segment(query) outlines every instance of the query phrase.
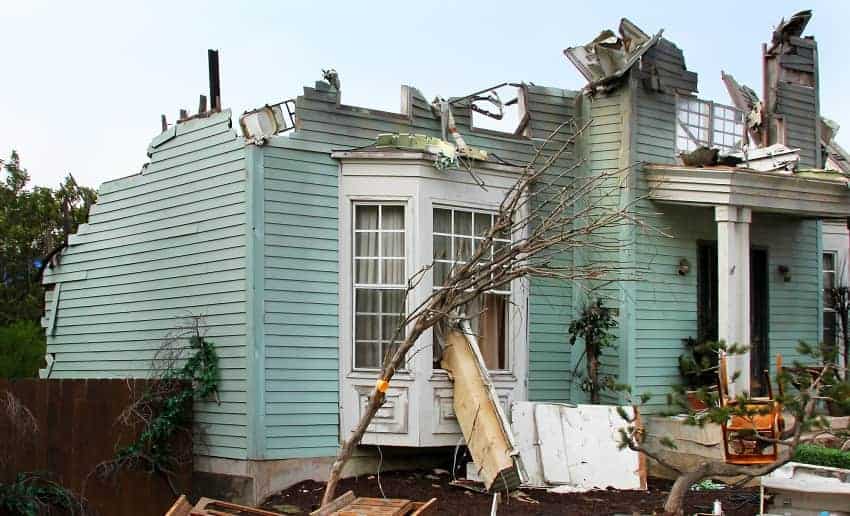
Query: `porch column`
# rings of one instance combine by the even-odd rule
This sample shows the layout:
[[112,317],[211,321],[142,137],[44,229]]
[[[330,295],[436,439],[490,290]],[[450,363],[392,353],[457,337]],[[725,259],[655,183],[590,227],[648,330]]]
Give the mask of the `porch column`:
[[[750,248],[749,227],[751,220],[751,209],[732,206],[715,206],[715,219],[717,224],[718,260],[718,337],[728,345],[750,346]],[[726,360],[729,390],[731,397],[750,390],[750,354],[748,353],[728,355]],[[732,379],[737,371],[738,377],[733,384]]]

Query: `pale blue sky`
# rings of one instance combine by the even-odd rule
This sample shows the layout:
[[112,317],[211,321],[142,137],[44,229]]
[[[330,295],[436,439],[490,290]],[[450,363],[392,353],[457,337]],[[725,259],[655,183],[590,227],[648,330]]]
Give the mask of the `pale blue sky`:
[[689,2],[682,1],[512,2],[355,2],[351,1],[251,2],[116,1],[92,2],[0,0],[0,155],[6,157],[13,147],[20,153],[36,184],[55,185],[68,170],[83,184],[92,185],[137,172],[146,159],[147,142],[159,132],[159,115],[164,112],[172,122],[181,107],[196,111],[198,94],[207,92],[206,48],[220,48],[223,104],[237,115],[247,109],[299,95],[302,87],[320,78],[322,68],[335,67],[341,76],[343,102],[397,111],[402,83],[418,87],[426,97],[460,95],[504,81],[530,81],[537,84],[578,89],[584,82],[561,52],[566,46],[585,43],[604,28],[615,28],[623,15],[651,34],[664,27],[665,35],[684,50],[688,68],[700,74],[700,97],[729,102],[719,77],[722,68],[761,93],[761,47],[780,18],[809,7],[815,12],[807,31],[819,41],[822,113],[845,126],[838,140],[850,148],[850,106],[844,96],[850,82],[848,14],[850,2],[735,1]]

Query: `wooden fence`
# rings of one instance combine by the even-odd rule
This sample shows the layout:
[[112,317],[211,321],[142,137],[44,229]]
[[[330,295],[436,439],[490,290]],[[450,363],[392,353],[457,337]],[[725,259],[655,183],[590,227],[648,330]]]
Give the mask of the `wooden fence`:
[[[12,422],[0,407],[0,483],[12,481],[19,472],[45,472],[55,481],[79,495],[83,494],[88,503],[88,513],[101,516],[118,515],[163,515],[176,497],[163,475],[135,471],[121,471],[108,481],[99,480],[92,472],[99,463],[113,458],[119,448],[134,441],[141,428],[128,428],[118,421],[119,415],[151,382],[146,380],[28,380],[0,380],[0,403],[7,399],[7,391],[32,414],[35,428]],[[179,466],[172,482],[178,491],[190,493],[192,463]],[[173,445],[183,455],[192,447],[191,438],[178,438]]]

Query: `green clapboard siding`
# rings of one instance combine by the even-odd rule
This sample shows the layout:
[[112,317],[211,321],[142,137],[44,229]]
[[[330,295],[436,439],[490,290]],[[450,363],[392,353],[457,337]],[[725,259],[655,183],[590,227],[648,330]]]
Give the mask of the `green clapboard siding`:
[[[264,240],[263,260],[265,412],[265,456],[270,459],[326,456],[335,453],[339,441],[338,220],[338,163],[329,157],[332,150],[371,145],[379,133],[409,132],[439,135],[440,127],[420,93],[410,88],[411,104],[404,115],[340,105],[338,95],[319,82],[315,88],[306,88],[297,101],[298,129],[288,135],[272,138],[262,149],[263,178]],[[532,399],[567,400],[568,394],[569,351],[565,344],[564,322],[544,322],[545,315],[570,313],[572,292],[568,286],[551,282],[532,282],[530,318],[531,354],[529,389]],[[558,89],[528,86],[531,136],[542,139],[573,113],[574,94]],[[454,112],[467,143],[497,153],[502,159],[526,163],[532,155],[531,140],[469,130],[469,107],[459,105]]]
[[198,445],[198,454],[230,458],[245,458],[247,430],[246,336],[246,233],[245,229],[246,191],[245,155],[242,141],[231,128],[230,111],[178,124],[156,138],[149,149],[150,161],[142,173],[103,184],[87,223],[73,236],[57,267],[47,270],[44,282],[57,285],[45,298],[49,314],[55,305],[55,292],[60,291],[53,328],[48,333],[48,353],[55,355],[52,378],[148,377],[154,357],[165,338],[183,323],[187,315],[205,315],[206,336],[216,344],[221,367],[220,403],[199,403],[194,414],[203,436]]
[[[631,338],[634,343],[634,366],[630,381],[636,392],[649,392],[653,395],[647,412],[662,411],[666,406],[666,395],[673,386],[681,383],[677,363],[679,355],[683,352],[681,338],[697,337],[697,246],[699,240],[717,240],[713,208],[688,208],[659,204],[644,199],[637,208],[646,224],[656,230],[642,230],[636,241],[636,253],[641,279],[636,286],[635,304],[636,322]],[[781,353],[787,362],[796,359],[795,346],[798,340],[819,342],[820,308],[819,231],[817,222],[775,215],[754,213],[750,229],[752,246],[767,249],[769,286],[769,346],[772,363],[777,352]],[[634,151],[637,160],[658,163],[673,163],[675,159],[675,99],[672,95],[654,94],[638,89],[636,97]],[[790,265],[794,279],[786,284],[775,271],[780,264]],[[677,265],[683,257],[691,263],[691,273],[685,276],[676,274]],[[647,194],[646,182],[639,175],[636,187],[637,195]]]

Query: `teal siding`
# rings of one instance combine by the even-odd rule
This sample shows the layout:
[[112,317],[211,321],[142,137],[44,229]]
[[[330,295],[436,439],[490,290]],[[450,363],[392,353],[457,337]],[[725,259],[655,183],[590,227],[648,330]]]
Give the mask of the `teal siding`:
[[[411,101],[406,114],[388,113],[338,104],[338,95],[319,82],[315,88],[306,88],[297,101],[298,129],[289,135],[273,138],[262,148],[264,168],[264,273],[265,323],[264,338],[265,360],[265,427],[267,459],[334,455],[339,441],[339,400],[338,163],[329,157],[332,150],[371,145],[380,132],[412,132],[439,135],[439,125],[423,96],[411,88]],[[530,322],[531,346],[529,394],[533,399],[566,400],[569,359],[564,326],[571,299],[570,287],[550,282],[534,281],[532,287]],[[572,114],[574,94],[557,89],[528,86],[532,137],[543,138]],[[530,159],[533,141],[469,129],[469,108],[459,107],[455,110],[456,121],[469,144],[497,153],[501,158],[521,163]]]
[[[636,242],[636,257],[641,279],[636,285],[635,308],[636,325],[633,331],[634,363],[632,384],[637,392],[649,392],[654,394],[647,411],[660,411],[666,407],[666,396],[672,386],[682,383],[676,362],[683,351],[681,339],[697,336],[697,240],[717,240],[713,208],[688,208],[659,204],[646,200],[640,203],[638,211],[650,229],[640,230]],[[819,235],[817,221],[755,213],[750,229],[752,245],[767,249],[769,286],[769,342],[772,364],[777,353],[782,353],[787,363],[796,358],[795,347],[797,340],[819,341],[820,308]],[[649,93],[637,87],[634,151],[637,160],[654,163],[675,163],[675,98],[671,95]],[[794,279],[786,284],[775,271],[780,264],[790,265]],[[677,265],[683,257],[691,263],[691,273],[685,276],[676,274]],[[635,194],[642,196],[648,193],[646,183],[639,174]]]
[[246,365],[244,341],[246,332],[245,159],[241,139],[231,130],[229,111],[180,124],[155,139],[164,143],[150,148],[150,162],[142,173],[102,184],[97,204],[92,208],[89,220],[70,240],[70,246],[62,253],[60,265],[47,271],[44,283],[57,285],[47,296],[47,307],[54,309],[54,292],[60,292],[53,332],[48,331],[48,352],[56,356],[51,378],[145,377],[150,374],[151,360],[164,339],[178,327],[188,314],[204,315],[207,335],[216,345],[221,359],[221,402],[197,404],[195,417],[206,435],[197,452],[205,455],[244,459],[246,443]]
[[[589,196],[586,202],[592,203],[591,217],[616,209],[628,200],[628,190],[619,187],[622,181],[630,179],[627,173],[628,156],[627,127],[629,107],[629,96],[621,90],[610,95],[600,95],[584,98],[580,100],[582,123],[590,122],[590,126],[580,138],[580,152],[585,161],[581,171],[584,177],[595,177],[604,173],[624,171],[597,184],[599,188]],[[604,299],[605,305],[618,311],[619,327],[614,331],[617,347],[605,349],[600,360],[600,377],[610,376],[621,382],[628,372],[624,358],[628,349],[629,314],[623,301],[628,295],[628,284],[618,280],[625,277],[615,271],[596,281],[586,281],[574,290],[573,301],[574,309],[567,322],[579,316],[583,307],[598,298]],[[602,228],[591,235],[589,245],[585,249],[576,249],[575,260],[579,266],[590,266],[607,267],[612,271],[627,270],[632,259],[629,243],[632,237],[627,228],[617,227]],[[586,369],[581,344],[577,343],[578,348],[573,352],[571,369],[584,377]],[[587,401],[588,394],[582,391],[579,382],[572,382],[570,396],[572,401]],[[603,391],[601,398],[603,403],[615,403],[619,399],[615,392]]]

